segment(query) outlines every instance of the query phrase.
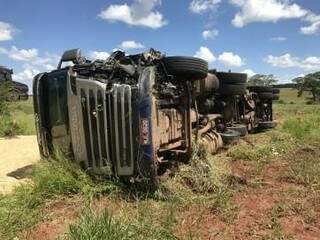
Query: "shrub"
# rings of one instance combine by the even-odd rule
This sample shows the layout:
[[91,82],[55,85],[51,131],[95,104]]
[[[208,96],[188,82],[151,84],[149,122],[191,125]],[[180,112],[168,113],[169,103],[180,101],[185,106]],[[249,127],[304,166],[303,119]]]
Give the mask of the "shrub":
[[7,136],[13,136],[18,134],[21,133],[21,128],[17,122],[13,120],[10,111],[9,104],[7,101],[9,93],[9,85],[5,84],[1,84],[0,87],[0,137]]

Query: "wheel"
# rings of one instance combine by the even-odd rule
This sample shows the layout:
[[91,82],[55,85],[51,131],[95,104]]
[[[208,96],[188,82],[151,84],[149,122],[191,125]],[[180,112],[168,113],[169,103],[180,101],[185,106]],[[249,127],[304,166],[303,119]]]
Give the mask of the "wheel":
[[224,143],[230,143],[234,141],[239,139],[240,137],[240,133],[234,130],[227,129],[225,132],[221,133],[220,134]]
[[215,76],[217,72],[216,69],[211,69],[207,71],[210,72],[208,73],[215,74]]
[[258,93],[259,98],[262,99],[266,100],[273,99],[273,93],[271,92],[262,92]]
[[227,127],[227,129],[236,131],[240,133],[240,136],[246,136],[248,134],[248,130],[246,125],[240,124],[236,124],[236,125],[229,127]]
[[169,74],[173,75],[175,78],[189,80],[189,81],[194,80],[204,79],[207,75],[208,71],[208,62],[202,59],[197,58],[193,57],[187,57],[173,56],[171,57],[167,57],[163,58],[163,62],[165,67]]
[[273,88],[273,93],[275,94],[279,94],[280,93],[280,89],[276,88]]
[[218,78],[222,84],[235,84],[246,83],[247,81],[247,74],[240,73],[224,72],[217,72],[215,73]]
[[260,92],[271,92],[272,94],[273,90],[273,87],[271,86],[250,86],[247,88],[251,91],[250,92],[262,93]]
[[277,124],[276,122],[272,121],[266,121],[264,122],[259,122],[258,127],[258,128],[263,130],[275,128]]
[[280,99],[279,95],[275,94],[273,96],[273,100],[275,101]]
[[246,85],[244,84],[222,84],[219,89],[218,92],[223,95],[229,96],[238,95],[244,95],[246,92]]

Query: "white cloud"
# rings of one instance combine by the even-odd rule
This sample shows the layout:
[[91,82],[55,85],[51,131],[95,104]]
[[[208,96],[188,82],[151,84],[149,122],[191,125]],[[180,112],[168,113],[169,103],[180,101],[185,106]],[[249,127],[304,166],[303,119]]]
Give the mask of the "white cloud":
[[0,21],[0,41],[4,41],[11,40],[13,37],[13,35],[15,31],[15,29],[8,23]]
[[209,63],[215,62],[216,58],[209,48],[202,46],[201,46],[199,50],[198,50],[194,56],[195,57],[197,57],[205,60]]
[[246,69],[243,71],[241,72],[247,74],[249,78],[257,74],[252,70],[250,69]]
[[94,60],[96,59],[103,60],[107,59],[110,55],[108,52],[102,51],[92,51],[89,53],[89,57]]
[[292,55],[288,53],[280,56],[276,56],[270,55],[265,58],[264,61],[270,64],[275,67],[286,68],[300,68],[304,70],[309,71],[320,70],[320,57],[311,56],[304,59],[302,59],[298,57],[290,56]]
[[13,74],[13,80],[17,81],[21,81],[26,82],[32,80],[34,76],[40,73],[40,71],[32,66],[30,65],[25,65],[23,71],[16,74]]
[[205,40],[212,39],[213,39],[219,35],[219,31],[215,29],[211,29],[213,30],[206,30],[202,32],[202,36]]
[[120,21],[118,22],[123,22],[129,25],[136,26],[148,27],[154,29],[160,28],[166,25],[167,23],[162,14],[154,9],[156,6],[161,4],[161,0],[134,0],[134,3],[131,5],[124,4],[120,5],[115,4],[109,6],[101,12],[98,16],[102,19],[107,20],[113,22]]
[[141,49],[146,47],[142,44],[138,42],[132,41],[123,41],[119,46],[119,48],[124,50],[137,49]]
[[200,13],[207,12],[205,11],[216,9],[218,5],[221,1],[222,0],[194,0],[190,3],[189,8],[192,12],[199,14]]
[[317,15],[310,11],[309,11],[305,18],[303,19],[304,21],[309,23],[309,25],[307,26],[301,27],[300,30],[301,33],[307,35],[315,34],[319,32],[320,32],[320,15]]
[[297,66],[299,63],[299,59],[295,57],[291,56],[292,55],[288,53],[280,56],[276,56],[270,55],[265,58],[264,61],[272,65],[272,66],[284,68],[288,68]]
[[269,39],[272,41],[277,41],[280,42],[288,40],[286,39],[288,38],[284,37],[278,36],[280,37],[273,37]]
[[15,46],[12,46],[10,50],[8,50],[6,54],[8,55],[8,57],[14,60],[21,61],[30,61],[35,60],[38,56],[38,50],[34,48],[28,49],[19,49]]
[[287,0],[229,0],[233,5],[240,8],[240,11],[237,13],[232,21],[233,25],[240,28],[245,26],[250,23],[257,22],[276,22],[283,19],[299,19],[307,15],[308,11],[304,9],[298,5]]
[[243,61],[240,56],[237,55],[231,52],[225,52],[220,55],[219,54],[218,60],[224,64],[225,66],[232,67],[240,67],[244,65],[245,65]]
[[0,48],[0,54],[3,54],[8,56],[9,58],[19,62],[24,62],[30,65],[42,67],[40,68],[47,71],[53,70],[57,64],[60,58],[56,55],[47,53],[42,56],[39,56],[39,52],[38,49],[33,48],[27,49],[19,49],[15,46],[13,46],[9,49],[4,48]]
[[309,35],[314,34],[320,31],[320,21],[316,21],[318,22],[315,22],[308,26],[304,27],[303,27],[300,29],[302,34]]

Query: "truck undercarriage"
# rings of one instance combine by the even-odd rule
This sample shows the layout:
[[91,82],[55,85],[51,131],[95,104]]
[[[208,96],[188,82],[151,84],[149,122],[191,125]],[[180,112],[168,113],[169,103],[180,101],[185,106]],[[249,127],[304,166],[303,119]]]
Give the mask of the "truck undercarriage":
[[[81,167],[94,174],[110,175],[134,181],[158,182],[158,177],[174,163],[190,161],[193,143],[204,144],[212,154],[227,143],[257,129],[266,129],[274,127],[272,112],[272,101],[276,92],[271,86],[246,88],[246,74],[216,72],[215,70],[208,70],[208,62],[192,57],[168,57],[152,49],[144,54],[128,55],[120,51],[114,52],[108,59],[89,61],[81,56],[80,51],[76,49],[65,52],[57,69],[49,73],[43,73],[35,76],[33,86],[34,104],[39,147],[42,156],[47,159],[58,150],[70,155]],[[73,65],[62,68],[62,63],[72,61]]]

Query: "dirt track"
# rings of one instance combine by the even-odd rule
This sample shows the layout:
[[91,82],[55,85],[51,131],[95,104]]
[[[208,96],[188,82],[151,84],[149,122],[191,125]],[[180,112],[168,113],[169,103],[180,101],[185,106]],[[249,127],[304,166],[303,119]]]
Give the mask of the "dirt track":
[[6,193],[10,192],[13,188],[21,183],[25,180],[26,175],[31,171],[33,164],[40,160],[36,136],[17,136],[17,137],[6,139],[0,137],[0,193]]

